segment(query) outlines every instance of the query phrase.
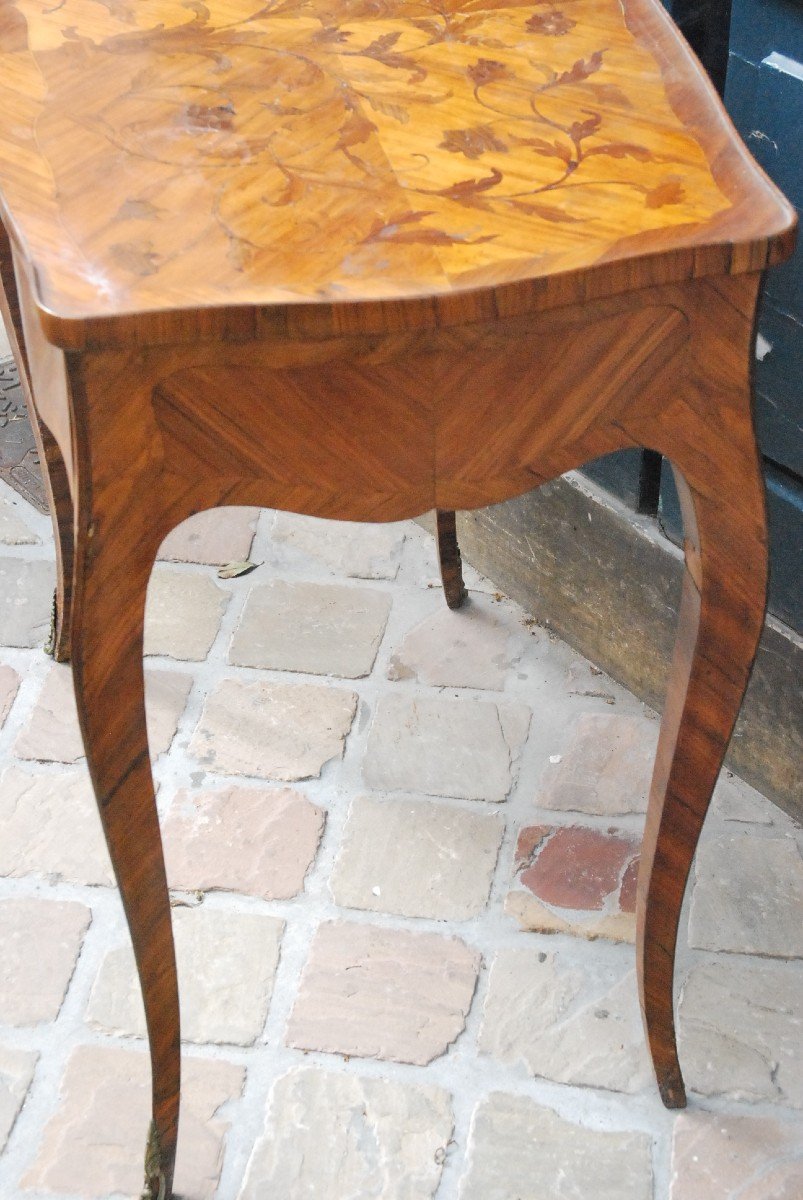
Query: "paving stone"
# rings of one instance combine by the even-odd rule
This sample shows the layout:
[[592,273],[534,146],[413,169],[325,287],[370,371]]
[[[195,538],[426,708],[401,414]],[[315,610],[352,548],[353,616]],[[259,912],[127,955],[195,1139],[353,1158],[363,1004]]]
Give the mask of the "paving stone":
[[405,538],[404,524],[369,524],[328,520],[279,512],[276,517],[272,530],[273,542],[284,544],[304,553],[336,574],[359,578],[393,580],[397,575]]
[[[27,723],[16,739],[13,750],[20,759],[74,763],[83,758],[84,752],[79,726],[71,670],[68,665],[54,665],[46,677],[37,703]],[[154,759],[169,749],[185,706],[192,682],[191,676],[182,673],[151,668],[145,671],[146,713],[151,755]]]
[[228,594],[206,574],[180,571],[157,567],[152,574],[148,588],[145,629],[144,650],[145,655],[166,655],[180,660],[201,661],[206,658],[217,634],[228,599]]
[[392,680],[416,679],[422,683],[435,686],[500,690],[504,688],[506,676],[516,657],[514,642],[509,632],[494,614],[492,602],[486,597],[474,596],[456,613],[443,606],[407,633],[389,663],[388,678]]
[[158,557],[162,560],[220,566],[228,563],[248,560],[260,509],[241,507],[219,507],[201,512],[184,522],[170,533],[163,543]]
[[17,672],[10,666],[3,664],[0,668],[0,728],[4,724],[17,693],[20,681]]
[[0,497],[0,543],[8,545],[27,545],[39,543],[40,539],[30,528],[21,517],[17,511],[14,503],[4,497]]
[[237,665],[351,678],[357,678],[370,674],[384,632],[391,606],[391,595],[385,591],[325,584],[276,580],[266,585],[253,588],[249,594],[241,620],[231,643],[229,662]]
[[449,1095],[442,1088],[413,1086],[383,1079],[371,1079],[301,1067],[280,1078],[274,1086],[264,1133],[254,1148],[240,1200],[265,1200],[268,1196],[292,1200],[347,1200],[430,1200],[435,1194],[453,1125]]
[[727,770],[723,770],[713,796],[711,814],[730,822],[745,822],[766,825],[785,824],[788,819],[785,814],[757,791]]
[[388,912],[410,917],[462,920],[479,914],[487,904],[505,822],[495,814],[471,812],[427,801],[396,801],[362,797],[353,802],[343,837],[343,845],[332,875],[331,888],[336,903],[345,907]]
[[72,671],[68,665],[53,665],[45,679],[36,706],[23,729],[17,737],[13,749],[18,758],[73,763],[84,757],[72,679]]
[[325,813],[294,789],[251,789],[234,787],[206,792],[179,791],[162,829],[169,885],[180,890],[227,890],[271,900],[290,899],[303,889],[305,876],[315,857],[324,826]]
[[645,1133],[600,1131],[564,1120],[558,1114],[526,1097],[495,1092],[482,1102],[475,1113],[470,1134],[468,1171],[460,1186],[460,1200],[589,1200],[653,1200],[650,1137]]
[[113,881],[112,870],[90,781],[85,771],[64,771],[57,774],[32,775],[15,766],[8,768],[0,779],[0,875],[18,877],[32,874],[43,875],[54,881],[67,881],[81,884],[110,885]]
[[531,1075],[556,1082],[633,1093],[645,1087],[652,1078],[638,1009],[635,973],[603,973],[599,979],[579,965],[566,965],[558,955],[529,949],[500,949],[492,966],[479,1041],[480,1051],[507,1065],[523,1063]]
[[[585,828],[539,825],[524,827],[519,833],[514,864],[514,883],[505,900],[505,912],[516,919],[522,928],[529,931],[578,935],[590,940],[600,938],[629,942],[635,942],[635,908],[639,842],[628,835]],[[585,911],[574,907],[578,902],[587,905]]]
[[698,965],[690,973],[684,986],[679,1011],[680,1051],[687,1082],[694,1091],[706,1095],[724,1095],[751,1101],[767,1100],[803,1109],[803,974],[789,965],[766,961],[759,963],[733,959]]
[[15,1122],[27,1095],[39,1055],[33,1051],[21,1050],[0,1044],[0,1155],[4,1151]]
[[640,862],[640,855],[635,855],[628,864],[623,875],[619,895],[619,906],[624,914],[635,914],[636,908],[638,879]]
[[518,756],[526,738],[531,711],[521,704],[501,704],[464,698],[417,698],[399,694],[391,694],[380,697],[370,732],[364,766],[364,779],[368,785],[379,790],[403,790],[441,796],[497,802],[505,800],[514,782]]
[[481,956],[458,939],[339,921],[322,924],[315,935],[287,1032],[287,1044],[299,1048],[425,1065],[444,1053],[462,1031],[475,988]]
[[345,740],[356,712],[357,698],[353,692],[327,685],[248,683],[230,679],[223,681],[206,699],[203,712],[190,745],[190,753],[211,770],[222,773],[292,781],[319,776],[323,767],[329,760],[342,757]]
[[601,911],[609,897],[619,891],[624,871],[639,849],[640,842],[630,837],[581,826],[557,827],[532,856],[529,863],[519,874],[521,884],[543,901],[552,906],[571,909]]
[[771,1118],[697,1112],[679,1115],[674,1126],[670,1200],[798,1200],[803,1194],[803,1136],[799,1123],[794,1125]]
[[[140,1196],[142,1183],[142,1162],[150,1113],[150,1070],[146,1053],[101,1046],[83,1046],[75,1049],[68,1060],[56,1113],[46,1125],[37,1158],[22,1181],[22,1187],[78,1195],[84,1200],[106,1200],[113,1195]],[[231,1121],[220,1113],[226,1102],[241,1095],[245,1069],[221,1060],[182,1057],[182,1112],[179,1134],[175,1194],[189,1200],[211,1200],[215,1196],[223,1160],[224,1140]]]
[[[179,976],[182,1038],[196,1043],[224,1043],[244,1046],[253,1044],[263,1028],[271,995],[284,922],[271,916],[209,909],[203,906],[173,909],[173,923]],[[129,942],[107,953],[94,984],[86,1013],[90,1025],[115,1036],[145,1036],[144,1013]]]
[[782,958],[803,958],[803,860],[792,838],[770,839],[744,834],[701,842],[695,861],[695,879],[690,912],[689,943],[698,948],[745,953],[753,953]]
[[48,639],[50,631],[55,573],[53,564],[49,561],[28,561],[12,558],[0,559],[0,640],[5,647],[42,647]]
[[643,718],[601,713],[581,715],[575,726],[569,743],[557,764],[550,764],[545,770],[536,802],[540,807],[560,811],[573,811],[607,816],[645,812],[657,743],[658,724]]
[[73,973],[83,939],[91,919],[90,909],[79,903],[20,897],[0,901],[0,945],[3,949],[3,968],[0,974],[0,1022],[11,1025],[26,1026],[54,1020],[58,1015]]
[[563,933],[593,941],[601,939],[634,944],[636,935],[636,922],[634,914],[620,911],[616,911],[600,914],[582,914],[572,913],[568,910],[556,910],[544,904],[529,892],[513,890],[505,897],[504,912],[517,920],[523,930],[548,934]]

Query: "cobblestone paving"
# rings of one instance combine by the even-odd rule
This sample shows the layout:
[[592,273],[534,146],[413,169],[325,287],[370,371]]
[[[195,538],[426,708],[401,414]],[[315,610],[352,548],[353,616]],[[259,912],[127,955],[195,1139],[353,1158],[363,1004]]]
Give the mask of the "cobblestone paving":
[[[686,1113],[668,1114],[657,1099],[639,1021],[634,972],[634,895],[642,823],[658,725],[656,716],[468,569],[470,602],[459,614],[444,609],[430,536],[414,524],[360,528],[242,509],[203,514],[170,535],[151,582],[146,639],[149,717],[182,981],[185,1084],[176,1192],[185,1200],[792,1200],[803,1195],[803,884],[800,830],[760,795],[732,776],[721,779],[692,881],[679,961],[681,1054],[691,1092]],[[69,1200],[136,1196],[140,1183],[149,1091],[142,1014],[126,933],[83,761],[68,673],[43,655],[53,576],[49,521],[0,484],[0,1197]],[[218,565],[250,556],[259,569],[237,579],[219,579]]]

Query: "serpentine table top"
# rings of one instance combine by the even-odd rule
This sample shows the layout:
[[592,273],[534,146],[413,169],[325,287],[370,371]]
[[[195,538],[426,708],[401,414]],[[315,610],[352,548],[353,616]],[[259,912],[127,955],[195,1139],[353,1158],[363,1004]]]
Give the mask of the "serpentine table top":
[[[4,222],[34,268],[37,303],[49,338],[66,347],[116,341],[120,317],[142,313],[148,341],[251,332],[256,317],[245,306],[270,309],[270,318],[361,332],[486,316],[493,301],[507,314],[692,276],[760,268],[787,251],[791,214],[736,138],[702,70],[655,0],[270,0],[4,0],[0,13],[0,177]],[[390,301],[380,317],[364,301]]]

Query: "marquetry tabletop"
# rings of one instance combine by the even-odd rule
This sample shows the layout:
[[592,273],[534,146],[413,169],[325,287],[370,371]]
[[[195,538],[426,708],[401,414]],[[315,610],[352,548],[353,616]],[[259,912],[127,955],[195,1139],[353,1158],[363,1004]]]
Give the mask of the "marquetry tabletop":
[[[601,293],[694,275],[760,268],[781,254],[791,215],[738,142],[702,70],[654,0],[256,0],[6,0],[0,10],[0,182],[4,221],[34,268],[37,300],[52,338],[66,345],[77,336],[74,324],[122,314],[251,305],[266,306],[398,300],[541,282],[539,307],[566,299],[557,284],[598,269]],[[627,262],[619,276],[605,267]]]

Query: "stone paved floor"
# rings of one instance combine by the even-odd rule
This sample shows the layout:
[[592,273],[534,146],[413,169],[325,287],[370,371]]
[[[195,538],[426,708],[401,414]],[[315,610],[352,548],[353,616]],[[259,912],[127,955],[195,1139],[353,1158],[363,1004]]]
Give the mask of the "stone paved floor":
[[[222,510],[187,523],[166,542],[150,588],[147,636],[149,713],[182,976],[186,1082],[177,1189],[185,1200],[790,1200],[803,1196],[803,876],[800,829],[735,777],[722,778],[699,854],[680,953],[682,1059],[691,1089],[690,1108],[678,1116],[662,1110],[651,1076],[637,1010],[632,944],[634,890],[647,781],[658,728],[655,715],[469,571],[470,604],[456,615],[442,605],[429,536],[415,525],[353,528],[247,510]],[[0,1196],[133,1197],[140,1187],[148,1086],[141,1012],[127,939],[82,760],[68,670],[43,656],[53,576],[48,523],[6,488],[0,495],[0,755]],[[249,557],[261,565],[248,576],[221,581],[216,564]]]

